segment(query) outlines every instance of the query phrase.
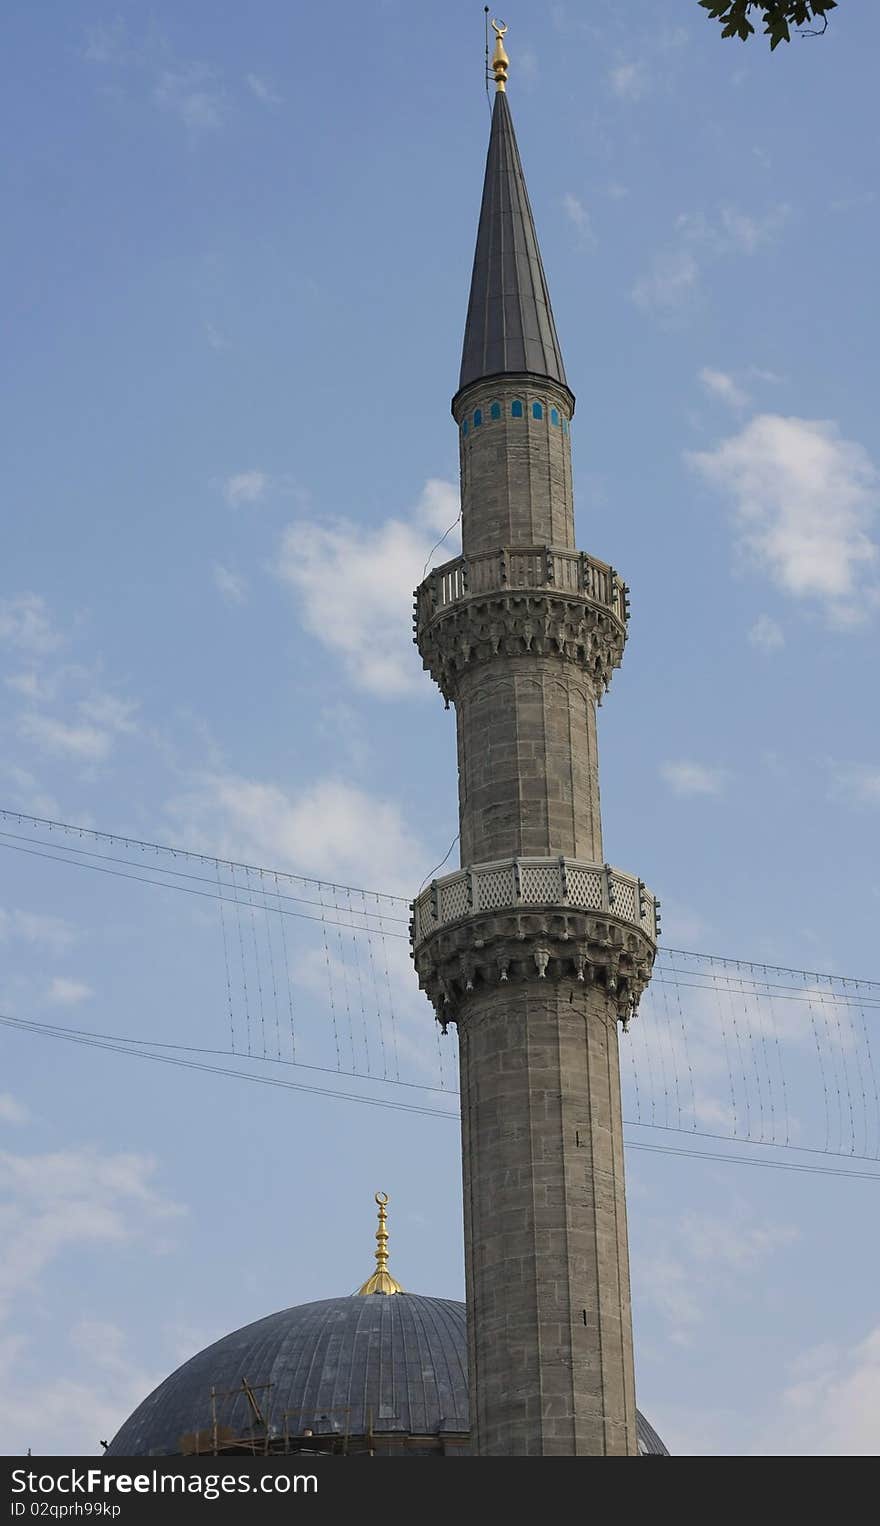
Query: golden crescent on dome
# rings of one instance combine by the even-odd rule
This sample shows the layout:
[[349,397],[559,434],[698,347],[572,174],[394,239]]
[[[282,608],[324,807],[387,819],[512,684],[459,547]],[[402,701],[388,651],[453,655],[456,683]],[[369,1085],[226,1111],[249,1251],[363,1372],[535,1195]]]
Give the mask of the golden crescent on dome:
[[375,1195],[375,1202],[380,1206],[385,1206],[389,1201],[388,1193],[378,1192]]
[[508,29],[507,25],[502,21],[498,21],[492,19],[491,24],[499,39],[505,35]]

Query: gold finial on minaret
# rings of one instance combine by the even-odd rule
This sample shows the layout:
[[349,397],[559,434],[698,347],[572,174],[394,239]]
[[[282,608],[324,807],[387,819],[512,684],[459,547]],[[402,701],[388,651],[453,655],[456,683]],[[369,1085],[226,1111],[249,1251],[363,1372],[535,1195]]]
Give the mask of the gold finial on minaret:
[[495,78],[497,92],[505,92],[509,65],[509,59],[504,47],[503,39],[508,29],[506,24],[502,21],[497,21],[493,19],[491,24],[496,34],[496,43],[491,65]]
[[377,1265],[376,1270],[358,1291],[358,1296],[365,1296],[373,1294],[395,1294],[404,1292],[403,1287],[392,1277],[387,1268],[388,1258],[388,1239],[386,1206],[389,1200],[387,1193],[377,1192],[374,1199],[378,1207],[378,1228],[375,1236],[377,1244],[375,1255]]

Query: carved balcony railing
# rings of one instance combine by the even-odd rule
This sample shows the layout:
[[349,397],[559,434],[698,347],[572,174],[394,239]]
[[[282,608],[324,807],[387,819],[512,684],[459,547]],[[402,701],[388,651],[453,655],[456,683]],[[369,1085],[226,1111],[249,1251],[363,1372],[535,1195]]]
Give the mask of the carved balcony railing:
[[544,590],[582,595],[608,610],[625,627],[629,612],[628,588],[610,566],[584,553],[544,546],[501,548],[469,558],[459,557],[433,570],[416,591],[415,623],[417,632],[422,630],[439,614],[472,597],[506,591]]
[[522,858],[477,865],[433,881],[413,902],[412,941],[414,952],[432,935],[447,925],[480,913],[530,911],[540,907],[607,914],[638,929],[655,945],[659,936],[659,901],[637,877],[609,866],[562,857]]

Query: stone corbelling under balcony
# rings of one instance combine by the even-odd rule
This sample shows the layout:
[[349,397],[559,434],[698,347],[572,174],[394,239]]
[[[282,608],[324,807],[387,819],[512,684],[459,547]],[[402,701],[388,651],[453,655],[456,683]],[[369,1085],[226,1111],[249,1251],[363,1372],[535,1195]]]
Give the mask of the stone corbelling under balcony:
[[659,931],[658,903],[638,879],[607,867],[561,858],[510,861],[473,867],[435,882],[414,901],[411,929],[414,960],[421,988],[427,993],[442,1024],[457,1020],[458,1009],[477,988],[521,981],[572,979],[593,982],[605,987],[625,1027],[650,979]]
[[586,677],[599,703],[622,659],[626,633],[624,624],[584,596],[534,590],[514,591],[478,596],[448,607],[417,633],[416,640],[424,667],[435,680],[447,704],[454,696],[458,676],[464,668],[502,656],[511,657],[526,654],[556,657],[576,665]]

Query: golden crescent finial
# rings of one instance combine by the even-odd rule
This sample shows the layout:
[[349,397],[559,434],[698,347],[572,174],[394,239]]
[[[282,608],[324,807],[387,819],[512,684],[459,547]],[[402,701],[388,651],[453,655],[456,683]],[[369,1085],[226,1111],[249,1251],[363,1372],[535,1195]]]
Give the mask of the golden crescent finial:
[[509,65],[509,60],[502,41],[508,30],[507,26],[504,22],[493,19],[491,24],[496,34],[496,43],[491,65],[494,72],[497,92],[505,92]]
[[401,1293],[405,1290],[388,1271],[388,1239],[386,1207],[389,1201],[388,1193],[376,1192],[373,1198],[378,1207],[378,1226],[375,1237],[377,1245],[375,1254],[376,1262],[376,1270],[358,1291],[360,1296],[366,1296],[374,1294],[392,1294]]

